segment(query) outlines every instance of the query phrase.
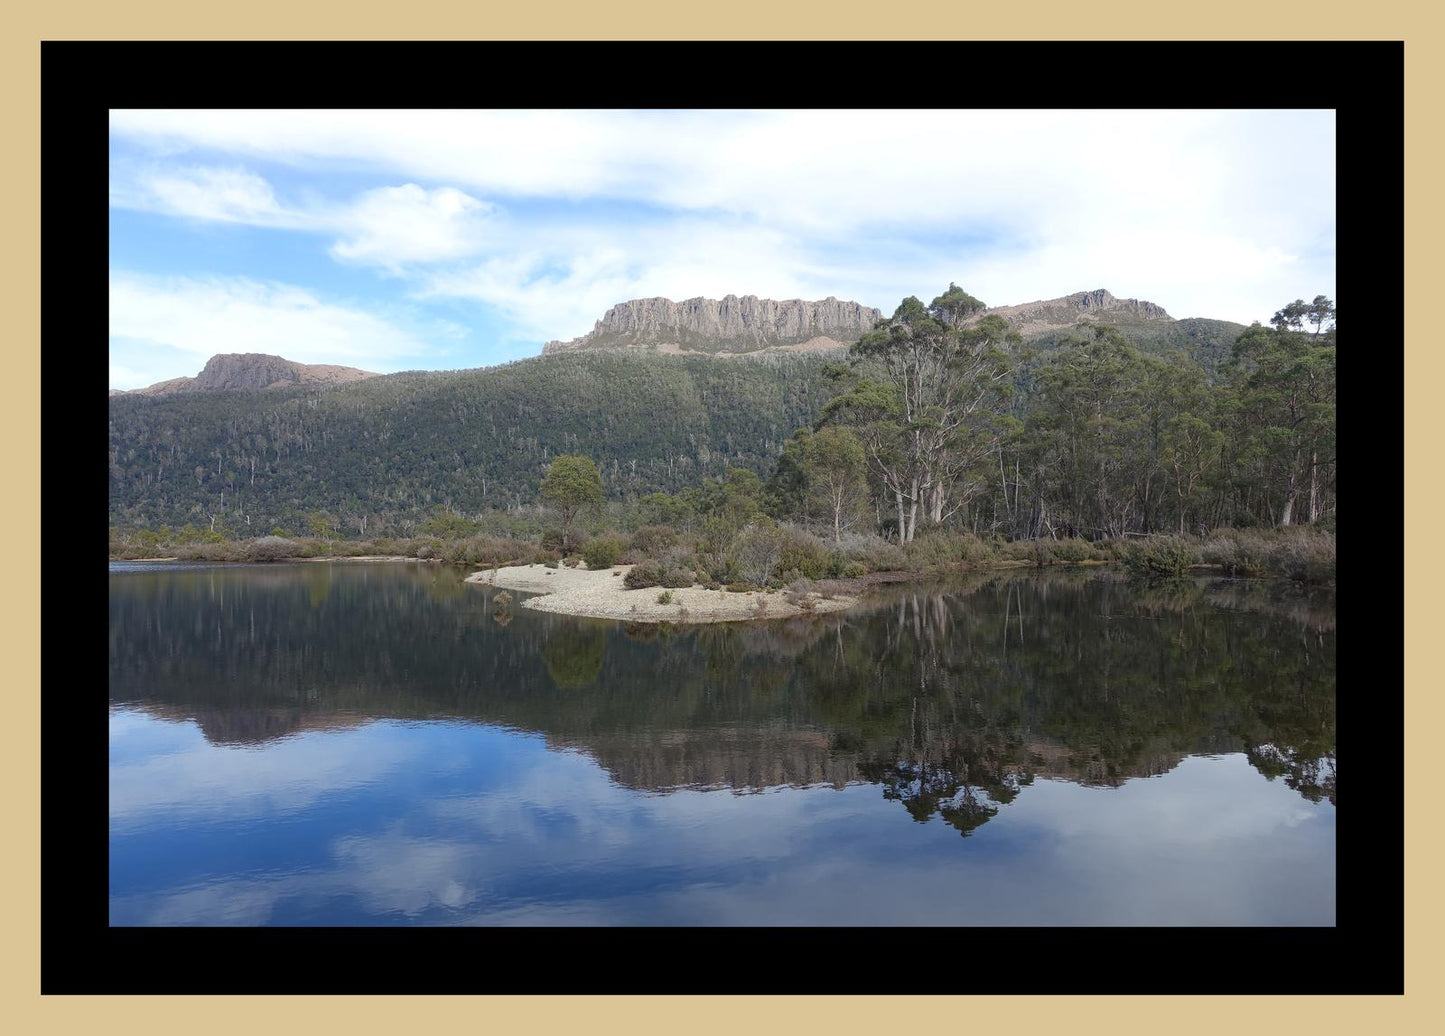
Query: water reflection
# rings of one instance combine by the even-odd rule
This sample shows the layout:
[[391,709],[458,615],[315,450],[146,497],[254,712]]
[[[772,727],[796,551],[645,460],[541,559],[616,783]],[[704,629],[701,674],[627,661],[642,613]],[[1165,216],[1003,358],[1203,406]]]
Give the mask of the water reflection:
[[159,718],[193,720],[215,744],[257,744],[302,731],[346,728],[375,718],[476,720],[536,732],[551,744],[584,750],[628,788],[722,787],[748,792],[781,785],[875,783],[920,819],[935,815],[970,831],[1042,775],[1098,786],[1167,772],[1188,754],[1242,752],[1262,775],[1281,778],[1308,799],[1334,802],[1335,696],[1333,601],[1327,595],[1236,581],[1179,581],[1145,587],[1095,572],[1026,577],[980,576],[944,587],[902,590],[862,611],[794,620],[688,628],[614,624],[511,609],[514,621],[503,628],[490,621],[492,590],[463,584],[453,570],[316,566],[152,573],[114,577],[111,596],[111,702],[138,705]]
[[[627,625],[508,609],[449,569],[419,566],[314,565],[121,573],[110,580],[112,923],[763,923],[766,904],[793,923],[1332,923],[1335,702],[1333,596],[1262,582],[1203,580],[1143,587],[1098,571],[980,577],[896,592],[860,610],[816,618],[690,628]],[[930,910],[926,900],[966,875],[992,898]]]

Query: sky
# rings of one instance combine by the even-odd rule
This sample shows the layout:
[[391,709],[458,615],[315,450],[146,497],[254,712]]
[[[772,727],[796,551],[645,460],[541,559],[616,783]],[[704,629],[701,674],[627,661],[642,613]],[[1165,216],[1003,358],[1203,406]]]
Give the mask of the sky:
[[891,313],[910,294],[926,302],[955,283],[992,307],[1100,289],[1161,304],[1172,316],[1263,322],[1293,298],[1335,297],[1335,124],[1333,111],[971,111],[159,110],[111,110],[109,158],[110,388],[129,389],[195,373],[216,353],[255,352],[376,371],[469,369],[538,355],[544,342],[586,334],[611,305],[630,299],[741,296],[853,300]]

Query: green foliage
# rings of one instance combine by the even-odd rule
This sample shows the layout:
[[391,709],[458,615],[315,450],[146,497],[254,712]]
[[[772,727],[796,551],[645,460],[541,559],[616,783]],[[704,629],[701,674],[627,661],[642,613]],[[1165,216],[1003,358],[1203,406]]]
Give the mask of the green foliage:
[[672,588],[683,588],[693,586],[696,580],[694,571],[681,567],[668,567],[663,569],[659,581],[662,586]]
[[926,570],[944,570],[974,565],[984,560],[991,552],[976,535],[969,532],[938,530],[919,537],[904,547],[907,568],[915,571]]
[[663,572],[658,563],[651,561],[644,561],[636,564],[630,569],[624,578],[624,583],[627,589],[640,589],[658,585],[662,582]]
[[656,597],[657,603],[665,605],[671,603],[673,599],[673,595],[671,590],[665,590]]
[[[827,392],[818,374],[827,359],[809,354],[731,361],[627,352],[583,352],[541,357],[483,370],[394,374],[333,387],[112,397],[110,405],[110,507],[112,524],[156,528],[221,515],[239,529],[249,514],[253,528],[306,529],[310,512],[329,512],[333,533],[357,534],[362,516],[368,516],[367,534],[413,535],[440,504],[471,520],[485,519],[488,533],[505,532],[487,512],[500,515],[535,502],[548,464],[558,455],[586,452],[595,460],[609,500],[637,500],[655,493],[671,494],[737,467],[765,474],[790,431],[810,421]],[[681,516],[669,511],[643,520],[684,526]]]
[[677,542],[677,534],[671,527],[664,525],[648,525],[636,529],[631,536],[631,547],[645,555],[660,556]]
[[612,567],[621,555],[626,545],[620,536],[613,535],[599,535],[589,541],[582,553],[589,569],[598,570]]
[[796,572],[794,578],[818,579],[827,577],[831,561],[830,553],[819,539],[801,530],[784,528],[782,532],[781,550],[773,574]]
[[571,527],[576,518],[586,510],[598,507],[603,503],[604,498],[600,474],[591,458],[580,455],[560,455],[553,460],[541,484],[540,493],[541,499],[556,508],[562,519],[563,551],[572,548]]
[[265,536],[252,541],[246,549],[246,559],[255,562],[273,562],[298,556],[299,546],[295,541],[277,536]]
[[1175,577],[1186,575],[1196,558],[1195,550],[1180,536],[1159,536],[1128,543],[1122,550],[1121,559],[1130,572],[1138,575]]
[[1073,564],[1094,560],[1095,556],[1094,548],[1088,541],[1077,539],[1062,539],[1048,544],[1048,549],[1053,559],[1060,563]]
[[1333,582],[1336,576],[1335,535],[1330,530],[1297,528],[1275,530],[1229,530],[1212,534],[1198,549],[1203,563],[1220,565],[1226,573],[1239,576],[1277,575],[1304,582],[1319,583]]
[[[1092,324],[1023,344],[979,301],[954,285],[927,305],[911,297],[857,344],[847,365],[807,356],[729,361],[618,353],[562,354],[484,371],[391,375],[338,387],[111,399],[111,556],[244,559],[252,528],[293,540],[299,557],[376,551],[492,565],[530,556],[511,542],[541,536],[544,550],[568,555],[605,530],[637,530],[619,557],[626,563],[688,549],[662,566],[721,583],[744,579],[742,549],[768,546],[751,528],[782,520],[834,541],[821,571],[836,577],[855,562],[873,571],[973,563],[968,547],[937,542],[904,555],[899,542],[967,531],[986,537],[1004,555],[1043,565],[1115,558],[1140,534],[1205,537],[1211,530],[1305,526],[1333,531],[1336,501],[1334,304],[1328,299],[1294,300],[1265,325],[1243,329],[1215,321],[1151,321],[1111,328]],[[1212,547],[1225,570],[1332,578],[1333,557],[1303,541],[1287,549],[1240,541]],[[757,585],[820,570],[812,547],[756,572]],[[544,499],[576,510],[543,510]]]

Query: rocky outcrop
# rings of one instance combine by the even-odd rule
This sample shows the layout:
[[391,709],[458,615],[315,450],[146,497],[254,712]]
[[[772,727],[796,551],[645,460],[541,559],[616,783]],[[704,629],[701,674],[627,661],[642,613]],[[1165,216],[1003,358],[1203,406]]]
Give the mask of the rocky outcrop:
[[974,319],[990,314],[1000,316],[1022,334],[1028,335],[1051,329],[1070,327],[1080,322],[1093,323],[1136,324],[1152,322],[1168,322],[1174,319],[1161,307],[1151,302],[1131,298],[1119,299],[1103,288],[1074,294],[1060,298],[1015,305],[989,308]]
[[543,354],[586,349],[655,346],[687,351],[739,353],[809,343],[818,348],[820,339],[839,345],[855,341],[882,316],[878,309],[831,297],[818,301],[761,299],[755,296],[728,295],[718,301],[699,297],[677,302],[662,298],[636,299],[611,307],[590,333],[567,342],[552,341],[543,346]]
[[212,357],[197,376],[171,379],[128,392],[111,391],[111,396],[132,394],[141,395],[165,395],[185,392],[286,387],[294,385],[330,386],[375,377],[377,373],[343,366],[322,364],[308,365],[267,354],[219,354]]

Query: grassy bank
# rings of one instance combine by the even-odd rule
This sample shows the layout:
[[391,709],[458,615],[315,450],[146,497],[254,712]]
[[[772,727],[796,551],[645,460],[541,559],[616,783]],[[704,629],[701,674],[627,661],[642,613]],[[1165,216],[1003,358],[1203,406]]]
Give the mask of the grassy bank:
[[112,529],[109,552],[112,560],[170,557],[191,561],[257,563],[329,557],[399,556],[476,567],[539,563],[555,567],[630,565],[629,587],[786,588],[823,580],[862,580],[882,574],[894,579],[996,567],[1033,567],[1110,563],[1144,576],[1177,576],[1204,565],[1228,575],[1284,578],[1313,583],[1329,583],[1335,580],[1335,534],[1303,527],[1262,530],[1218,530],[1205,537],[1154,536],[1092,541],[1080,539],[1009,540],[981,537],[965,531],[935,530],[904,546],[873,535],[846,534],[837,541],[817,537],[803,528],[760,519],[735,530],[681,532],[667,525],[644,526],[629,532],[607,531],[565,545],[554,531],[535,539],[491,535],[355,538],[265,536],[249,539]]

